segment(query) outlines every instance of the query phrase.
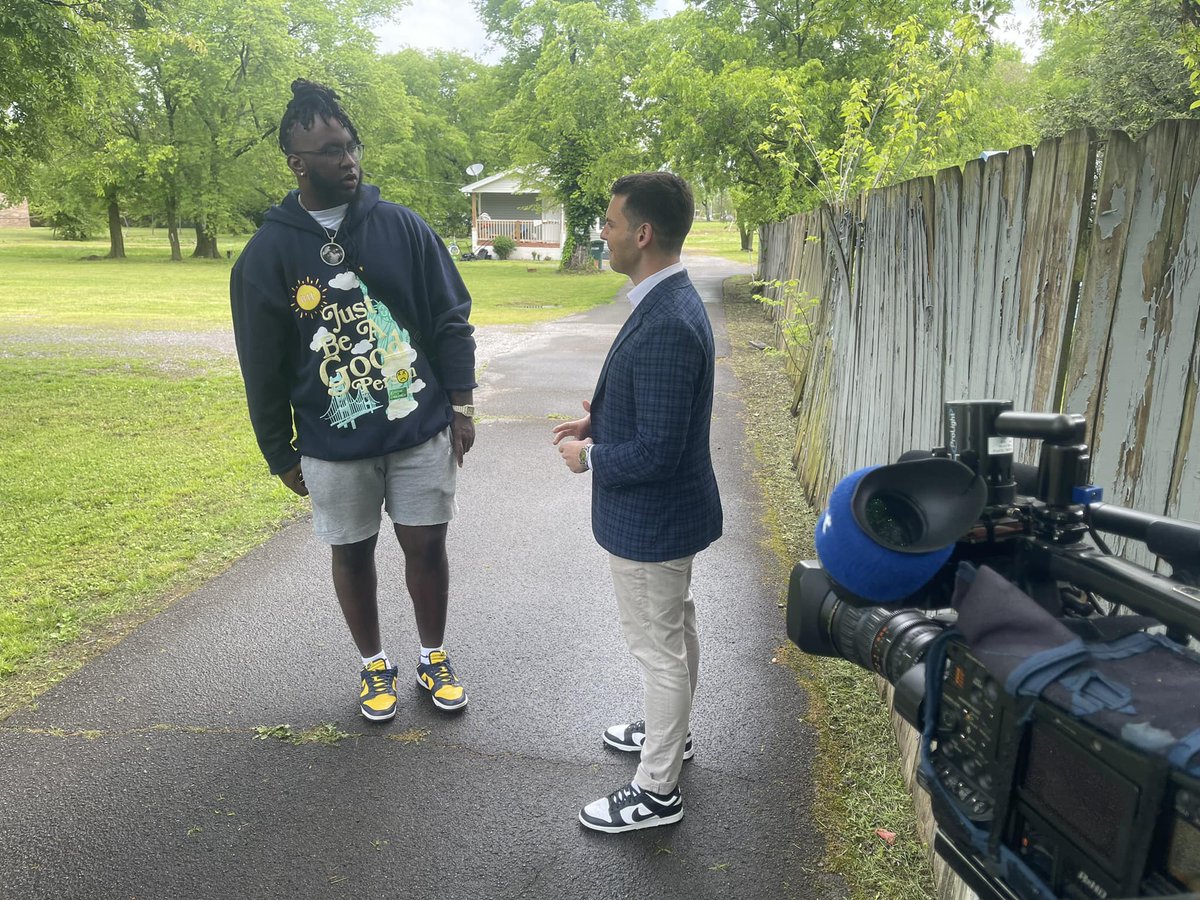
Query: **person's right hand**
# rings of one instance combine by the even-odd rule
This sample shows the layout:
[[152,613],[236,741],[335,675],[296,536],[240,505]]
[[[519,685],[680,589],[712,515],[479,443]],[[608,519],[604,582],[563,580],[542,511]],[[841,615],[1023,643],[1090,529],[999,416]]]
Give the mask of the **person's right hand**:
[[584,400],[582,405],[586,415],[579,419],[561,423],[553,428],[553,444],[557,445],[563,438],[569,438],[575,440],[584,440],[591,437],[590,401]]
[[308,496],[309,492],[305,484],[301,466],[298,462],[293,468],[279,475],[279,477],[283,484],[299,496]]

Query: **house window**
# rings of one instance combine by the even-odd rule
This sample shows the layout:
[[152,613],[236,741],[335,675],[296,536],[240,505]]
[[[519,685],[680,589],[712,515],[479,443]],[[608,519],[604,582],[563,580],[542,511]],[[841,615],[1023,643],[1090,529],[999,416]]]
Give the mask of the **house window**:
[[488,214],[492,219],[511,220],[540,220],[542,216],[542,204],[539,194],[480,194],[479,212]]

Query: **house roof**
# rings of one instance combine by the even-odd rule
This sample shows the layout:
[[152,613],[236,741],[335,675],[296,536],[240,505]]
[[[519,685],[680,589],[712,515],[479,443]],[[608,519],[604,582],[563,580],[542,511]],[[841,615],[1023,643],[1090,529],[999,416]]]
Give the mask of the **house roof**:
[[460,188],[464,194],[479,193],[539,193],[537,187],[523,185],[523,176],[521,172],[516,170],[507,170],[477,181]]

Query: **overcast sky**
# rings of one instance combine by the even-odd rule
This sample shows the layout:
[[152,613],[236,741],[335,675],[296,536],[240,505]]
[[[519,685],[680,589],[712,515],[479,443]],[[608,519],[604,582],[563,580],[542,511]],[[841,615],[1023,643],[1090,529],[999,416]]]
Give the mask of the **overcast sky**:
[[486,62],[496,62],[499,57],[499,51],[490,46],[483,27],[470,0],[415,0],[400,12],[393,20],[377,28],[378,47],[381,52],[390,53],[408,46],[423,50],[450,50],[478,58]]
[[[379,50],[384,53],[393,52],[407,46],[423,50],[441,49],[460,52],[487,62],[497,62],[500,56],[499,49],[490,44],[470,0],[414,0],[395,19],[377,28]],[[1032,61],[1038,50],[1036,42],[1028,31],[1032,19],[1031,0],[1014,0],[1014,15],[1002,17],[999,36],[1020,46],[1027,60]],[[670,14],[684,7],[684,0],[659,0],[654,9],[660,15]]]

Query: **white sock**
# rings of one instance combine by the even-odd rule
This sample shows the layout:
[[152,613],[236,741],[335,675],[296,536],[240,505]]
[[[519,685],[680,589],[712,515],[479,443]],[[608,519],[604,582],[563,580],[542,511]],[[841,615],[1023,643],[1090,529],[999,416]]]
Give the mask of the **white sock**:
[[385,667],[390,668],[391,666],[385,651],[382,651],[370,657],[362,657],[362,664],[364,669],[371,663],[377,660],[383,660],[385,663]]
[[420,653],[421,663],[424,665],[430,665],[430,654],[441,651],[444,652],[444,645],[440,645],[435,647],[426,647],[422,645],[420,649]]

